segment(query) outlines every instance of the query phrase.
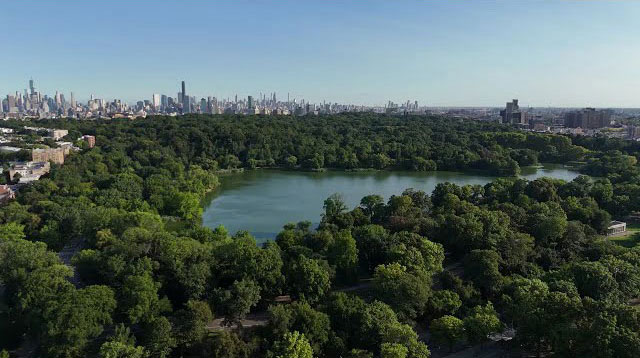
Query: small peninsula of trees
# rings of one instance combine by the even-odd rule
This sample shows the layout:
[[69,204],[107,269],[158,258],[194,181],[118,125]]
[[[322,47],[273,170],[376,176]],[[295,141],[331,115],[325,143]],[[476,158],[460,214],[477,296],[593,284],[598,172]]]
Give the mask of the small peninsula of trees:
[[[611,219],[640,209],[640,172],[637,165],[638,145],[615,141],[518,132],[498,124],[425,117],[399,118],[370,114],[310,118],[186,116],[182,118],[155,117],[142,120],[38,121],[38,125],[61,127],[97,136],[97,147],[70,154],[63,166],[54,165],[49,175],[21,189],[16,199],[0,209],[0,357],[23,355],[30,348],[37,357],[286,357],[379,357],[428,358],[434,349],[445,352],[467,345],[482,349],[489,335],[515,330],[514,346],[540,356],[614,358],[640,356],[640,312],[634,304],[640,295],[640,247],[621,247],[602,236]],[[231,235],[222,227],[212,229],[201,226],[201,198],[218,185],[217,174],[227,169],[285,166],[291,170],[332,169],[480,170],[505,176],[483,186],[438,185],[431,194],[410,188],[387,199],[372,193],[351,209],[336,194],[326,199],[320,224],[313,228],[310,222],[286,223],[276,239],[260,246],[247,231]],[[574,163],[584,174],[569,182],[545,178],[528,181],[511,175],[536,162]],[[258,313],[263,324],[245,327],[247,315]],[[69,261],[57,252],[76,247]]]

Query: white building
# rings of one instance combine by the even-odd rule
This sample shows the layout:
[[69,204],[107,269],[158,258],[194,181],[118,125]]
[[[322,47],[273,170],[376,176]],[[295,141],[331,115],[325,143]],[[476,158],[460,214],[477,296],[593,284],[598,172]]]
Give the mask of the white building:
[[626,224],[625,222],[617,221],[612,221],[607,229],[607,236],[609,236],[619,234],[626,232]]

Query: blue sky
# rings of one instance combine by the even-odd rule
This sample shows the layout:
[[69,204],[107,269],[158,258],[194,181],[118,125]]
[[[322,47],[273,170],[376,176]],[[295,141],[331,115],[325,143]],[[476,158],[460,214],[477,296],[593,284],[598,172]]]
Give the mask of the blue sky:
[[518,98],[526,106],[640,106],[640,2],[624,1],[286,1],[16,1],[0,0],[0,95],[26,88],[30,76],[44,93],[75,91],[77,98],[85,99],[92,93],[101,98],[149,99],[154,92],[175,96],[183,79],[187,82],[187,92],[192,95],[226,97],[276,91],[279,97],[304,97],[317,103],[323,100],[369,104],[415,100],[427,105],[475,106],[501,105],[511,98]]

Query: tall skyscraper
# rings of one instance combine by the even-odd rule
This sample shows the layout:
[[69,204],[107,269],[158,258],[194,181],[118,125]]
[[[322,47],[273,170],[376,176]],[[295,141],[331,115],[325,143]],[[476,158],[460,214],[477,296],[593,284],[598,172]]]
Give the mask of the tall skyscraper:
[[33,95],[35,92],[34,82],[32,78],[31,80],[30,78],[29,83],[30,94]]
[[187,113],[191,113],[191,98],[188,96],[183,96],[182,111],[182,113],[186,114]]
[[155,110],[159,110],[161,103],[161,101],[160,94],[153,94],[152,97],[152,104]]
[[76,106],[76,103],[73,92],[71,92],[70,95],[71,108],[75,110]]
[[161,106],[162,110],[166,110],[168,106],[168,97],[165,95],[161,95]]
[[252,96],[248,96],[247,103],[247,105],[249,109],[253,109],[254,107],[253,101],[253,97]]
[[207,100],[205,98],[201,98],[200,103],[200,112],[203,113],[209,113],[208,109]]
[[55,107],[56,109],[61,107],[62,104],[60,94],[58,91],[56,91],[55,96]]
[[185,85],[185,81],[182,81],[181,84],[181,89],[182,101],[183,105],[185,100],[186,101],[185,97],[186,97]]

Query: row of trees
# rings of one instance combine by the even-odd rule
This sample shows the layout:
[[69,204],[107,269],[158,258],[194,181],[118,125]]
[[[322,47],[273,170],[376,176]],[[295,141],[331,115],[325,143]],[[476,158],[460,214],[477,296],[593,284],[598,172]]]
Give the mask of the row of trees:
[[550,162],[563,162],[583,159],[586,152],[582,147],[572,145],[570,138],[529,133],[525,134],[495,123],[472,121],[456,121],[434,116],[413,116],[409,118],[364,113],[300,118],[282,117],[186,115],[179,118],[158,116],[132,122],[125,120],[97,120],[89,123],[71,120],[40,121],[38,125],[65,128],[74,133],[94,134],[103,147],[126,145],[135,155],[135,159],[144,162],[153,162],[153,155],[148,149],[157,143],[171,149],[185,165],[196,164],[206,169],[223,168],[283,167],[309,169],[336,168],[344,169],[371,168],[379,169],[394,168],[423,171],[477,169],[500,175],[518,174],[520,166],[534,165],[540,160]]

